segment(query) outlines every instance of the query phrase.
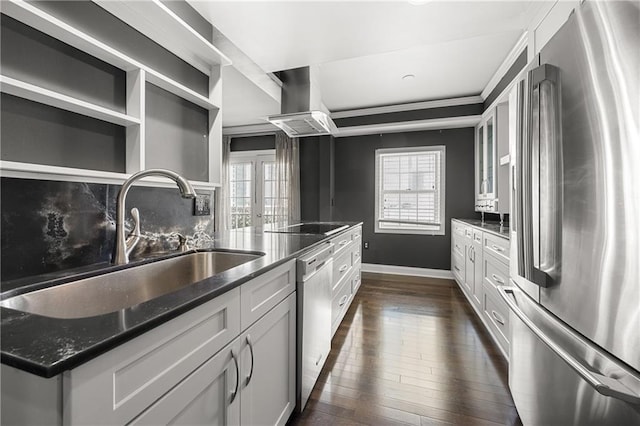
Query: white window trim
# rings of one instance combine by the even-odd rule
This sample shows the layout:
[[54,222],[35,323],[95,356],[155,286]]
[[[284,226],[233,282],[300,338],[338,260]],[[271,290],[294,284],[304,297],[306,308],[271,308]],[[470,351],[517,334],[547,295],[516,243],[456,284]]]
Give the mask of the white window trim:
[[[375,203],[374,218],[375,226],[374,233],[405,234],[432,235],[445,235],[446,225],[445,211],[446,165],[446,148],[443,144],[433,146],[425,146],[379,149],[375,150]],[[380,198],[381,194],[380,187],[380,154],[415,153],[437,151],[441,152],[440,161],[440,213],[440,226],[438,230],[396,229],[380,228],[379,224],[380,210]]]

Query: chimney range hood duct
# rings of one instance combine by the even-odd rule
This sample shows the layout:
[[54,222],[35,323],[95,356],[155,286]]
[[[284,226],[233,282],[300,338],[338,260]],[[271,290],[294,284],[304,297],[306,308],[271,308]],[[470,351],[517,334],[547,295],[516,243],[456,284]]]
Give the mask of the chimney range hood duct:
[[268,121],[281,129],[290,137],[299,137],[334,134],[337,128],[329,116],[328,111],[321,101],[319,88],[315,81],[312,70],[308,67],[294,69],[282,71],[275,74],[283,81],[281,103],[281,114],[269,116]]

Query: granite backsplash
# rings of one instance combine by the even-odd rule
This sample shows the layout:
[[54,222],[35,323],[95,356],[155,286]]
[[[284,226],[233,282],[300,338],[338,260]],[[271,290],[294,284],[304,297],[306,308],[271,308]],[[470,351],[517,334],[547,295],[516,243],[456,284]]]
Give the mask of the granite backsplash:
[[[116,198],[121,185],[73,182],[51,181],[2,177],[0,183],[1,221],[0,228],[1,250],[0,257],[1,291],[15,287],[15,282],[27,277],[53,273],[111,261],[115,240]],[[135,206],[140,210],[142,238],[132,254],[131,259],[153,253],[175,250],[179,244],[176,233],[180,233],[187,237],[187,244],[197,245],[204,239],[209,239],[214,230],[213,210],[211,216],[193,216],[193,200],[182,199],[177,188],[168,188],[133,186],[127,195],[127,229],[132,227],[129,210]],[[213,207],[213,191],[198,190],[198,195],[208,195]]]

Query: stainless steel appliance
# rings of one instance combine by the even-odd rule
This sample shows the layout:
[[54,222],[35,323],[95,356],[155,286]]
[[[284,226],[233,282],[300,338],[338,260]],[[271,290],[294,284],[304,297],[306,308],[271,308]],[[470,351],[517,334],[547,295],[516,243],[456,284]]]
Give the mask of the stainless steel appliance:
[[303,410],[329,353],[331,345],[331,287],[333,271],[333,260],[334,244],[326,243],[320,247],[301,257],[297,261],[297,340],[298,344],[297,359],[297,406],[299,410]]
[[510,98],[517,119],[511,151],[512,155],[511,288],[501,288],[501,294],[511,309],[511,349],[509,367],[509,386],[524,425],[640,425],[640,132],[638,124],[640,117],[640,3],[587,1],[579,5],[565,24],[544,48]]

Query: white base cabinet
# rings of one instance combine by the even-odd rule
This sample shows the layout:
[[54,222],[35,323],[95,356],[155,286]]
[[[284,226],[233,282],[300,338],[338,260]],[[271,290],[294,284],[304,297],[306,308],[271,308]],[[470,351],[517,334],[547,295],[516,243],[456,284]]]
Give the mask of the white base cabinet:
[[359,288],[361,283],[361,264],[362,242],[362,227],[358,226],[349,231],[335,237],[331,240],[335,246],[332,289],[331,328],[331,336],[333,337],[343,319]]
[[474,310],[479,317],[505,357],[509,359],[509,309],[498,293],[497,287],[508,284],[509,272],[509,240],[463,222],[453,219],[452,224],[451,263],[453,276]]
[[[296,316],[295,259],[207,302],[76,368],[51,379],[45,379],[2,364],[2,424],[100,425],[148,424],[231,425],[284,425],[295,407],[296,365]],[[240,306],[261,306],[247,314]],[[242,320],[242,314],[251,318]]]
[[240,423],[244,425],[284,425],[295,408],[296,402],[296,294],[293,293],[247,330],[240,338],[241,379],[240,394]]
[[131,425],[157,425],[161,424],[184,425],[284,425],[295,407],[296,301],[294,293],[287,298],[239,337],[200,367],[132,422]]

